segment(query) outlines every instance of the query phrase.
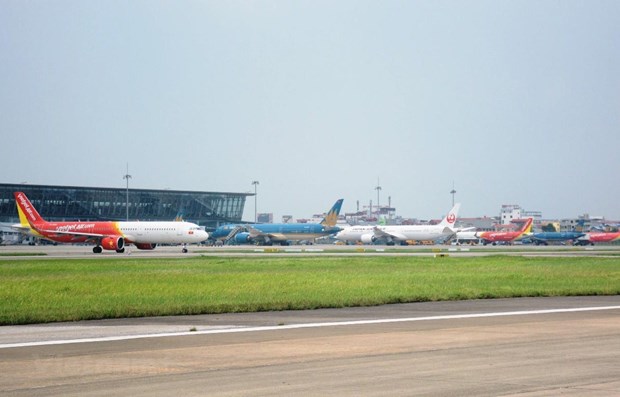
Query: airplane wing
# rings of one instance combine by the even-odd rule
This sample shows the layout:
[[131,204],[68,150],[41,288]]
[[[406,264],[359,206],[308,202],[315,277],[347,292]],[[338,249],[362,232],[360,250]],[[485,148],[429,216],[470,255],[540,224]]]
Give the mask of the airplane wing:
[[384,239],[398,240],[401,241],[407,240],[406,236],[400,233],[388,232],[377,227],[374,227],[373,230],[374,236],[379,239],[383,238]]
[[285,235],[280,233],[265,233],[257,229],[247,225],[247,229],[251,238],[256,240],[273,241],[282,241],[287,239]]
[[23,226],[20,224],[14,224],[9,227],[14,230],[23,233],[29,233],[31,230],[32,229],[28,226]]
[[41,237],[49,239],[55,237],[69,236],[77,238],[81,238],[86,237],[88,241],[98,241],[101,239],[109,236],[109,234],[90,233],[73,231],[51,230],[39,228],[33,226],[33,230],[42,235]]
[[84,237],[101,238],[106,237],[109,235],[107,234],[89,233],[70,231],[47,230],[43,229],[34,229],[36,230],[40,233],[53,234],[53,235],[62,236],[69,236]]

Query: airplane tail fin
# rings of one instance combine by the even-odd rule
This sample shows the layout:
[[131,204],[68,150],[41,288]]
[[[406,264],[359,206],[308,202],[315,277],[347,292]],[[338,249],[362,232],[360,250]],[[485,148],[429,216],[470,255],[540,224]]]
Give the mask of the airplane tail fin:
[[36,225],[45,224],[46,222],[40,215],[29,200],[26,195],[22,192],[15,192],[14,195],[19,216],[21,225],[30,227],[34,229]]
[[441,222],[440,225],[443,226],[447,227],[454,228],[457,218],[461,203],[456,203],[446,216]]
[[532,229],[533,222],[533,218],[529,217],[531,218],[527,218],[527,220],[521,230],[520,230],[522,235],[531,233]]
[[334,204],[320,223],[322,225],[325,227],[335,227],[335,224],[336,225],[341,208],[343,201],[343,199],[338,199]]

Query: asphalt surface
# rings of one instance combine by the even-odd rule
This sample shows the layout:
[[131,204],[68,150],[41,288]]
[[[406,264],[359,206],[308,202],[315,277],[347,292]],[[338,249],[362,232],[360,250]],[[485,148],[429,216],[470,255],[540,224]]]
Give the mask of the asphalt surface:
[[405,304],[365,308],[110,320],[42,325],[0,327],[0,396],[100,396],[121,395],[144,396],[197,395],[237,396],[381,395],[408,396],[412,395],[543,396],[551,395],[600,396],[620,395],[620,296],[603,297],[533,298]]
[[26,245],[10,246],[0,246],[0,260],[57,259],[63,258],[72,259],[121,258],[175,258],[205,256],[310,256],[325,255],[356,256],[364,255],[371,256],[436,256],[440,255],[457,256],[513,255],[528,256],[620,256],[620,245],[603,245],[580,247],[558,245],[544,246],[523,245],[503,246],[461,246],[441,245],[419,246],[391,246],[369,245],[364,246],[328,245],[305,245],[262,247],[247,245],[218,247],[199,245],[187,245],[189,253],[182,253],[182,246],[159,246],[152,250],[139,250],[130,245],[123,254],[105,250],[99,254],[93,254],[91,245],[50,245],[30,246]]

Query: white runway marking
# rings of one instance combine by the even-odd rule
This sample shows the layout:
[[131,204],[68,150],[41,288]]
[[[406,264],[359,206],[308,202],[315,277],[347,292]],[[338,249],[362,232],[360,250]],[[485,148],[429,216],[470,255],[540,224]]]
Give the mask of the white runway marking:
[[241,327],[222,328],[199,331],[132,335],[90,338],[59,340],[40,341],[20,343],[0,344],[0,349],[41,346],[101,342],[120,341],[138,339],[170,337],[199,335],[270,331],[341,326],[347,326],[427,321],[433,321],[457,319],[488,318],[493,317],[550,314],[612,310],[620,310],[620,306],[602,306],[600,307],[591,307],[556,309],[521,311],[463,314],[417,317],[368,320],[360,320],[333,322],[312,323],[275,326]]

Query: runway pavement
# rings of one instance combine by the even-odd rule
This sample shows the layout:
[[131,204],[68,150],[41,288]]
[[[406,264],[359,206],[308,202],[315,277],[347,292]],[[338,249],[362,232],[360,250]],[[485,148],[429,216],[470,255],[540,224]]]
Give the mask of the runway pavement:
[[188,245],[189,253],[181,253],[182,246],[159,246],[152,250],[139,250],[132,246],[128,246],[125,253],[120,254],[113,251],[104,251],[99,254],[92,253],[92,245],[76,245],[60,244],[55,246],[51,245],[30,246],[26,245],[8,246],[0,246],[0,259],[9,260],[21,260],[33,258],[42,259],[86,259],[109,258],[180,258],[200,256],[312,256],[320,255],[351,256],[371,255],[376,256],[435,256],[439,255],[458,256],[514,255],[525,256],[620,256],[620,245],[600,245],[592,247],[557,246],[534,246],[530,245],[498,246],[457,246],[445,245],[423,246],[385,246],[375,245],[357,246],[335,245],[282,246],[266,247],[246,245],[217,247],[200,245]]
[[45,325],[0,327],[0,396],[108,396],[112,395],[153,396],[187,395],[256,396],[292,395],[397,396],[425,395],[528,396],[557,395],[620,396],[620,296],[604,297],[533,298],[405,304],[365,308],[110,320]]

